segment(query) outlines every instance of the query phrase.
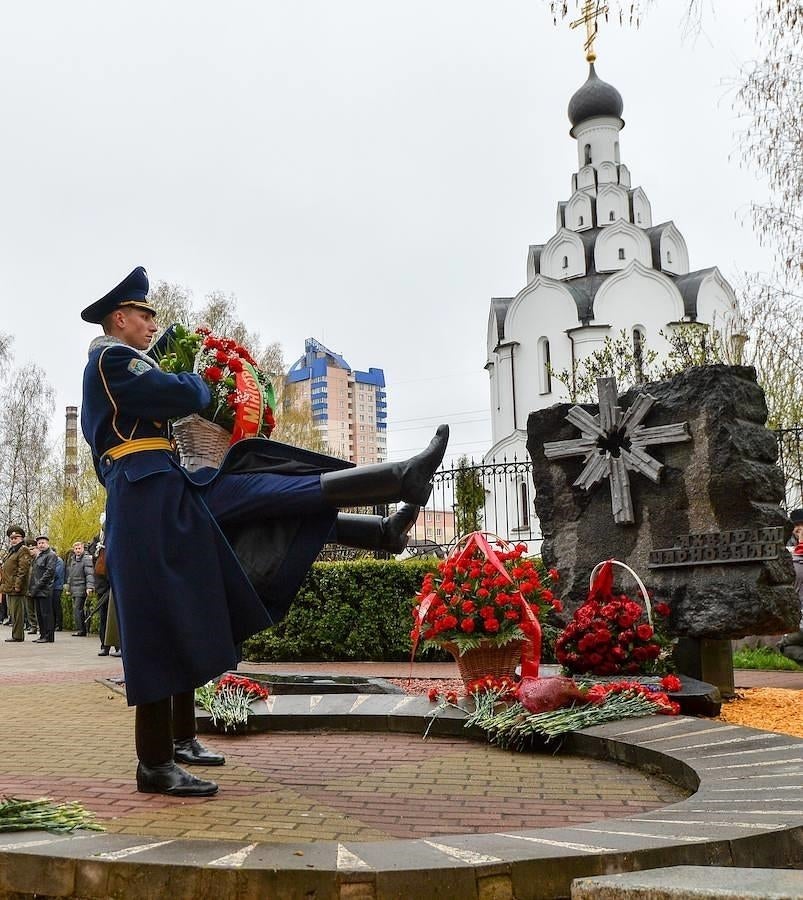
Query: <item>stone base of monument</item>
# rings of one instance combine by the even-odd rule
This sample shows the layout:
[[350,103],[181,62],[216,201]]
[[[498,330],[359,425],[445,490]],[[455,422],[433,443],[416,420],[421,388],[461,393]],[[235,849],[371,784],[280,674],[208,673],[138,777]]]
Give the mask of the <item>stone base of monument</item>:
[[400,694],[404,693],[401,689],[387,680],[375,677],[365,677],[321,674],[289,673],[254,673],[239,669],[234,674],[254,680],[264,685],[273,695],[348,694]]
[[703,639],[686,637],[679,639],[674,651],[674,659],[678,669],[692,677],[716,686],[723,697],[730,699],[736,696],[734,676],[732,642],[726,639]]

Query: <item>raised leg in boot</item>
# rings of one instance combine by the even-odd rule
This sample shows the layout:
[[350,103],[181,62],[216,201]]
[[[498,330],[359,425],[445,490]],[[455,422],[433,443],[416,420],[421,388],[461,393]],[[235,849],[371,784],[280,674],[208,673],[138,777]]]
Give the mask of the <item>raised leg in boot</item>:
[[338,513],[332,539],[338,543],[355,548],[381,550],[396,554],[402,552],[408,543],[409,533],[417,519],[420,509],[418,505],[402,504],[396,512],[389,516],[363,515]]
[[137,705],[135,711],[135,730],[136,750],[139,761],[137,769],[137,787],[140,792],[164,794],[174,796],[210,796],[218,791],[217,783],[196,778],[177,765],[173,759],[172,698],[166,698],[153,703]]
[[194,691],[181,694],[172,697],[173,751],[173,760],[184,765],[203,765],[220,766],[225,764],[225,756],[205,748],[196,736]]
[[427,448],[416,456],[400,462],[365,465],[323,474],[320,479],[321,489],[324,500],[332,506],[344,507],[403,501],[418,506],[425,506],[432,489],[432,477],[442,461],[448,441],[449,429],[447,425],[441,425]]

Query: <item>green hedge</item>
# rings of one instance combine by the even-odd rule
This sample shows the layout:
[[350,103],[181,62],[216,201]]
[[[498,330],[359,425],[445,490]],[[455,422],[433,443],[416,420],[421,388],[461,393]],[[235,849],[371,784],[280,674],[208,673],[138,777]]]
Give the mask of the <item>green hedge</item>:
[[285,619],[279,624],[249,639],[244,645],[244,658],[253,661],[294,661],[403,660],[409,658],[412,599],[419,589],[425,572],[434,570],[437,561],[433,559],[391,560],[362,559],[353,561],[316,563],[309,572]]
[[[63,631],[77,631],[73,615],[72,598],[66,589],[62,592],[61,599],[61,603],[63,623]],[[93,634],[97,634],[99,630],[99,625],[100,621],[98,612],[90,620],[88,631]],[[97,596],[93,595],[85,601],[93,608],[97,602]]]

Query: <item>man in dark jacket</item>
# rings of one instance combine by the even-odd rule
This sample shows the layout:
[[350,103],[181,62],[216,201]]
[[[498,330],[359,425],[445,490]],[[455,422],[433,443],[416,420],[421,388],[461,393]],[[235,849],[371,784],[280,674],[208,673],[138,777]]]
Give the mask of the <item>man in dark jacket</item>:
[[[92,341],[83,381],[82,430],[92,452],[96,471],[107,492],[106,562],[119,617],[128,703],[136,706],[137,790],[179,796],[208,796],[218,791],[216,783],[194,777],[176,764],[223,765],[225,758],[204,748],[195,737],[193,688],[237,665],[237,647],[244,639],[281,619],[320,548],[330,538],[355,546],[401,552],[409,531],[432,489],[431,480],[445,453],[449,429],[442,425],[428,448],[412,460],[360,467],[263,439],[240,440],[232,446],[219,469],[204,468],[192,473],[181,467],[168,438],[168,420],[202,412],[211,402],[210,390],[199,374],[164,372],[144,353],[156,331],[153,307],[147,303],[148,277],[140,266],[105,296],[81,312],[83,320],[103,325],[104,335]],[[407,504],[392,516],[350,516],[338,513],[338,508],[400,502]]]
[[41,535],[35,540],[39,552],[32,562],[28,593],[36,605],[36,613],[39,629],[39,637],[33,642],[42,643],[53,642],[55,625],[53,613],[52,595],[56,572],[58,557],[50,547],[49,538],[45,535]]
[[12,630],[12,638],[6,638],[6,642],[24,642],[25,632],[24,624],[25,610],[25,597],[31,560],[31,556],[24,545],[25,530],[20,526],[14,525],[6,529],[10,542],[10,551],[3,564],[2,577],[0,581],[0,592],[6,594]]
[[54,629],[60,632],[63,628],[63,614],[61,598],[65,581],[65,567],[64,560],[57,555],[55,574],[52,592],[52,603],[54,623]]
[[85,617],[87,596],[94,594],[95,584],[93,562],[91,554],[86,552],[84,543],[80,540],[73,543],[73,552],[66,569],[66,582],[72,601],[75,631],[72,636],[87,636],[87,631]]

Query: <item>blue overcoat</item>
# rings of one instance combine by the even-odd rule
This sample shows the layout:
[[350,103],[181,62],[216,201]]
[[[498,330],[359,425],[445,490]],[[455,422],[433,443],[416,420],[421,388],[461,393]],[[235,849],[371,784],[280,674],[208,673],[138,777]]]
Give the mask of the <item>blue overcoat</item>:
[[107,452],[126,441],[168,437],[168,420],[203,410],[210,402],[209,388],[197,374],[166,374],[136,350],[109,337],[93,341],[83,379],[82,431],[92,450],[96,471],[107,492],[106,545],[107,571],[118,609],[128,704],[144,704],[192,689],[238,664],[238,643],[283,618],[302,580],[333,527],[337,511],[324,503],[320,491],[320,474],[352,464],[264,439],[241,440],[231,448],[220,468],[186,472],[171,451],[149,449],[113,460]]

